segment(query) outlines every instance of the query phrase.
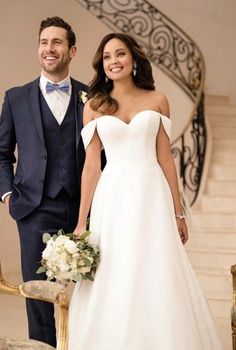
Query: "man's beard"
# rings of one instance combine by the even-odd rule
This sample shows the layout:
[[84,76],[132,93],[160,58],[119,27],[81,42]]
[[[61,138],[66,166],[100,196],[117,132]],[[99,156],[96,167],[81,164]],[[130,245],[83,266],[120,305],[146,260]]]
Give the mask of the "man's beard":
[[65,58],[55,66],[45,65],[43,64],[42,66],[45,71],[46,72],[52,74],[52,73],[57,74],[58,74],[64,71],[67,66],[69,65],[70,60],[67,56],[67,58]]

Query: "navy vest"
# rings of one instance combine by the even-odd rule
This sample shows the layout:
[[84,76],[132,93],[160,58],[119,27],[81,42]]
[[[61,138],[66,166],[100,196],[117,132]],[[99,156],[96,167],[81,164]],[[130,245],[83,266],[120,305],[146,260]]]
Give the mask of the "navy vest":
[[47,152],[47,165],[44,183],[44,195],[54,199],[63,188],[64,188],[71,197],[75,197],[79,195],[80,192],[76,164],[76,127],[74,107],[74,99],[72,94],[66,114],[61,125],[59,125],[47,104],[40,91],[40,98],[42,121],[44,131],[44,135]]

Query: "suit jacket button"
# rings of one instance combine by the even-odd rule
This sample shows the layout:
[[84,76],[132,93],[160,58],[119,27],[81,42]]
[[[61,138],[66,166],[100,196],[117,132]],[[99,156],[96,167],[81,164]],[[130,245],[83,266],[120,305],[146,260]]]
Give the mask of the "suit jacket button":
[[42,155],[42,159],[45,160],[47,159],[47,155]]
[[44,184],[44,180],[42,179],[40,179],[39,182],[40,185],[43,185]]

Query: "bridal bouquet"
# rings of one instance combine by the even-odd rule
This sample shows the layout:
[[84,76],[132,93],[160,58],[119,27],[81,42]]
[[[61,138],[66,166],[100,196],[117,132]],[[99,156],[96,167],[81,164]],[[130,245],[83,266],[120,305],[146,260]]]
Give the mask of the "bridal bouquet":
[[78,282],[82,279],[88,279],[92,281],[94,280],[95,273],[100,259],[100,253],[99,248],[95,245],[89,244],[87,239],[91,232],[86,230],[77,240],[73,233],[65,234],[63,230],[59,230],[58,233],[52,236],[48,233],[43,233],[43,241],[46,245],[46,247],[42,253],[41,268],[40,266],[36,273],[46,273],[48,280],[56,279],[60,284],[71,281]]

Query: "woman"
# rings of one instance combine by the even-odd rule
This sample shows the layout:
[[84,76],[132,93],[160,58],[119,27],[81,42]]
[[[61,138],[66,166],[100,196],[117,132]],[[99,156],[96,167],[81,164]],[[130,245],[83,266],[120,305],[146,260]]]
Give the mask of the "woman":
[[[84,110],[84,126],[82,133],[86,154],[86,158],[82,176],[82,189],[80,211],[75,234],[79,236],[85,230],[87,217],[91,205],[90,230],[92,231],[91,240],[99,245],[101,250],[101,261],[96,274],[94,282],[85,282],[75,287],[70,308],[70,325],[69,350],[218,350],[222,349],[207,306],[199,287],[183,247],[188,238],[187,227],[181,205],[175,167],[171,154],[169,108],[167,99],[163,94],[155,90],[151,66],[145,55],[133,38],[125,34],[113,33],[107,35],[102,41],[92,62],[96,73],[90,87],[90,99],[86,104]],[[105,149],[107,164],[102,174],[100,172],[100,155],[102,147]]]

